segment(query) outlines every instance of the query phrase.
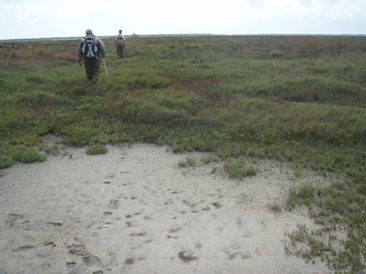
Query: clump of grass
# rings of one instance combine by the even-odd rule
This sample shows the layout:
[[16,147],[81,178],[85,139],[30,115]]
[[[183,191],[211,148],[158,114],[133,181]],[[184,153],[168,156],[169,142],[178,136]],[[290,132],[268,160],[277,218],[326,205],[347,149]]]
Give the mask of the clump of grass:
[[316,188],[314,186],[307,184],[305,184],[297,190],[294,188],[290,188],[289,192],[289,196],[287,202],[288,209],[290,210],[294,209],[297,205],[305,204],[309,206],[311,202],[312,198],[314,198],[316,192]]
[[256,170],[255,169],[255,168],[251,165],[245,169],[245,175],[248,176],[256,176],[257,174]]
[[230,178],[237,178],[241,180],[243,179],[243,177],[249,176],[253,176],[257,175],[257,173],[255,169],[251,164],[247,167],[244,166],[246,161],[242,156],[241,158],[240,158],[236,160],[228,160],[224,165],[224,169],[228,174]]
[[196,163],[196,159],[194,158],[186,157],[185,161],[181,160],[183,161],[179,161],[178,165],[179,167],[183,167],[194,166]]
[[39,145],[39,150],[41,150],[47,153],[55,155],[59,155],[60,149],[58,144],[55,144],[51,146],[51,147],[44,144],[40,144],[42,145]]
[[25,150],[27,151],[20,150],[16,150],[12,155],[13,160],[15,161],[19,161],[25,163],[31,163],[39,161],[44,161],[48,158],[46,156],[41,154],[34,150]]
[[224,165],[224,169],[228,174],[230,178],[237,178],[241,180],[245,177],[246,173],[245,167],[244,166],[245,162],[244,158],[241,158],[235,161],[230,160],[225,163]]
[[10,167],[14,164],[14,161],[12,157],[8,156],[0,156],[0,168],[2,169]]
[[294,176],[295,178],[299,178],[301,176],[302,172],[302,167],[300,166],[301,167],[297,167],[294,172]]
[[252,160],[253,164],[257,164],[258,162],[258,157],[256,155],[252,157]]
[[86,153],[90,155],[103,154],[104,154],[108,152],[108,149],[104,146],[100,144],[98,144],[87,148]]
[[273,212],[278,213],[280,213],[282,209],[282,207],[278,204],[276,203],[272,205],[271,204],[270,208]]
[[202,157],[201,160],[204,164],[208,164],[212,162],[220,162],[220,158],[215,154],[210,154],[210,155]]
[[290,188],[288,197],[287,202],[287,208],[290,210],[294,209],[296,207],[298,199],[296,191],[294,188]]

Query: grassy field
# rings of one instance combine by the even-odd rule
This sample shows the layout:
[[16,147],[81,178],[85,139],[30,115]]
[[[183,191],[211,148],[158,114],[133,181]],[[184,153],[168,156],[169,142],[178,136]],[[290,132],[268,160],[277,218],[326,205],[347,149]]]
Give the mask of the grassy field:
[[[322,229],[312,230],[300,225],[298,230],[288,235],[292,245],[284,246],[287,253],[303,257],[310,262],[318,256],[338,272],[356,273],[365,269],[366,241],[366,37],[344,36],[210,36],[206,37],[172,37],[134,38],[128,40],[124,59],[117,59],[113,39],[105,39],[108,79],[102,69],[100,79],[96,85],[87,81],[84,68],[76,63],[78,41],[29,41],[16,43],[14,49],[10,43],[0,43],[0,144],[0,168],[10,167],[16,162],[44,161],[49,153],[62,153],[62,146],[47,147],[42,142],[42,136],[48,133],[64,136],[66,145],[95,147],[90,153],[106,153],[104,145],[125,142],[141,142],[170,145],[174,152],[191,151],[212,152],[211,156],[202,159],[207,164],[220,161],[231,178],[240,178],[256,175],[255,163],[262,158],[293,162],[296,177],[301,176],[303,169],[310,168],[324,175],[335,172],[341,179],[327,187],[319,188],[310,184],[291,189],[286,204],[272,206],[273,210],[290,210],[305,204],[309,209],[309,214]],[[336,237],[338,231],[346,232],[347,237],[341,240]],[[249,168],[244,165],[247,161],[254,163]]]

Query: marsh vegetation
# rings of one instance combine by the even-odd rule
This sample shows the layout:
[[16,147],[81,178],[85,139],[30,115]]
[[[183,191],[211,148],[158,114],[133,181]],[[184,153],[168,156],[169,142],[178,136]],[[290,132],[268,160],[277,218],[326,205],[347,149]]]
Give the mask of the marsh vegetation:
[[[323,228],[314,230],[301,226],[289,236],[292,245],[284,247],[286,252],[304,257],[309,263],[318,256],[337,271],[355,273],[365,269],[366,241],[366,37],[340,36],[222,36],[198,37],[133,38],[128,40],[124,59],[117,59],[113,39],[106,39],[108,78],[101,72],[100,80],[94,85],[87,81],[84,68],[78,66],[76,59],[77,41],[34,41],[16,43],[14,50],[9,43],[1,43],[0,54],[1,63],[0,68],[0,168],[6,168],[18,162],[45,161],[44,154],[58,150],[44,147],[42,136],[49,133],[63,136],[68,146],[91,146],[89,153],[106,152],[104,145],[126,142],[140,142],[169,145],[174,152],[193,151],[211,152],[204,160],[205,164],[221,161],[230,177],[239,178],[256,175],[255,167],[246,163],[254,164],[262,158],[293,162],[294,177],[300,177],[304,168],[310,168],[326,176],[330,172],[339,175],[340,181],[321,188],[309,185],[291,189],[287,204],[273,206],[273,211],[291,210],[299,206],[308,206],[310,216]],[[194,165],[194,161],[187,159],[178,164],[182,166]],[[343,239],[336,238],[338,230],[348,235]]]

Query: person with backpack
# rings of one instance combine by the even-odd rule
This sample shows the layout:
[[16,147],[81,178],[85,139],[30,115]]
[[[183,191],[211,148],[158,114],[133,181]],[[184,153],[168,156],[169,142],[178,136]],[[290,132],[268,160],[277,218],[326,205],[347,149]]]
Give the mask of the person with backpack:
[[119,58],[123,58],[123,51],[126,44],[126,40],[124,36],[122,34],[122,30],[119,30],[119,34],[116,36],[115,41],[115,46],[117,50],[117,54]]
[[78,61],[81,66],[83,65],[82,61],[83,59],[86,72],[87,78],[94,83],[98,82],[97,81],[99,76],[100,66],[100,57],[105,58],[105,46],[103,42],[97,37],[93,33],[91,29],[86,29],[86,37],[82,38],[79,44],[78,49]]

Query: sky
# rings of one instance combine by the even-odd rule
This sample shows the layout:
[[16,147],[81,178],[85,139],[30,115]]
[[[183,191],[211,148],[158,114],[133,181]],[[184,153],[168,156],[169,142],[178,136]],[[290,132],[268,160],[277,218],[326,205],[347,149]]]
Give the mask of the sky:
[[66,37],[77,37],[84,36],[86,28],[91,28],[96,36],[102,36],[117,35],[120,28],[125,35],[178,34],[223,34],[227,35],[268,34],[316,34],[331,35],[346,34],[351,35],[366,34],[366,0],[219,0],[186,0],[182,1],[166,0],[65,0],[0,0],[0,40],[9,39]]

